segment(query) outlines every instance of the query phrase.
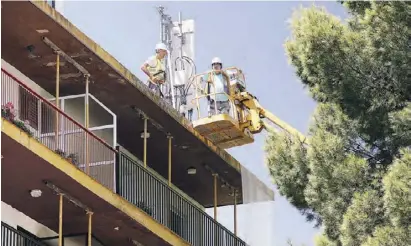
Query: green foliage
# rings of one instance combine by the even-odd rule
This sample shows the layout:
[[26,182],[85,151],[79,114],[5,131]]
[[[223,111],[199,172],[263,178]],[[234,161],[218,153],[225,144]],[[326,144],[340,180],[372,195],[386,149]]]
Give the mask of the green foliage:
[[355,191],[364,189],[368,165],[365,159],[356,156],[345,151],[344,146],[344,141],[339,137],[318,129],[312,137],[308,155],[309,161],[309,167],[311,171],[308,184],[305,190],[305,197],[309,205],[315,209],[321,216],[326,234],[332,239],[337,240],[339,233],[339,226],[342,222],[342,216],[336,216],[344,213],[352,198]]
[[407,102],[411,100],[411,83],[409,83],[411,62],[409,37],[411,32],[411,4],[402,2],[376,3],[372,2],[364,15],[355,15],[349,23],[358,23],[354,29],[344,24],[335,17],[328,14],[324,10],[315,8],[304,9],[296,13],[292,20],[292,39],[286,42],[286,50],[291,62],[303,84],[307,86],[317,102],[329,102],[337,104],[346,115],[360,123],[358,130],[367,144],[371,145],[377,152],[378,162],[385,163],[391,163],[391,153],[397,151],[398,148],[390,149],[385,140],[392,137],[393,131],[390,126],[389,113],[404,108]]
[[325,246],[338,245],[356,246],[373,245],[406,245],[407,241],[403,237],[409,230],[411,223],[411,85],[411,2],[364,2],[342,1],[352,16],[344,23],[324,10],[314,7],[297,11],[293,16],[291,21],[292,37],[286,42],[285,47],[288,57],[303,85],[308,88],[313,98],[319,103],[310,126],[310,146],[304,145],[296,137],[281,133],[271,133],[266,143],[267,162],[274,182],[282,194],[311,221],[313,220],[324,227],[324,235],[318,238],[317,245]]
[[365,14],[365,11],[371,7],[371,3],[368,1],[339,1],[342,3],[349,9],[350,13],[354,14],[358,14],[361,15]]
[[360,246],[407,246],[411,245],[411,230],[409,227],[408,229],[397,227],[390,226],[387,226],[383,227],[378,227],[373,234],[373,236],[370,236],[366,242]]
[[385,222],[384,213],[383,202],[377,191],[373,190],[370,190],[363,193],[355,193],[352,203],[348,208],[346,212],[343,217],[343,223],[341,227],[341,239],[342,245],[347,246],[352,246],[361,245],[373,231],[373,229],[379,225],[383,224]]
[[78,154],[72,153],[68,154],[64,151],[60,149],[56,149],[55,152],[56,153],[73,164],[75,165],[79,165],[80,164],[79,162],[79,158]]
[[398,226],[403,226],[405,227],[411,225],[411,149],[405,150],[405,148],[402,152],[403,156],[401,159],[396,160],[394,164],[390,168],[389,172],[384,178],[384,186],[385,192],[384,197],[384,201],[389,217],[391,220],[393,225]]
[[322,234],[323,235],[316,236],[315,240],[315,244],[318,246],[337,246],[336,243],[335,243],[329,239],[326,235]]
[[308,174],[309,170],[306,150],[297,137],[292,138],[285,134],[272,132],[269,136],[265,149],[267,153],[267,158],[269,169],[271,174],[277,184],[280,184],[279,189],[280,194],[287,197],[291,203],[304,213],[311,214],[309,210],[305,210],[309,207],[304,196],[304,190],[308,181]]

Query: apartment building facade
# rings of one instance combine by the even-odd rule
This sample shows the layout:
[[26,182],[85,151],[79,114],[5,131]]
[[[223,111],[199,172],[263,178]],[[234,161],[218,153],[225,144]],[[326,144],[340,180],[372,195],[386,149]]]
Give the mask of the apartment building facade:
[[147,90],[144,85],[104,50],[78,30],[45,2],[2,2],[2,71],[1,86],[2,126],[2,245],[166,245],[243,246],[245,242],[204,212],[205,208],[242,203],[241,165],[225,152],[217,148],[194,132],[187,122],[160,99]]

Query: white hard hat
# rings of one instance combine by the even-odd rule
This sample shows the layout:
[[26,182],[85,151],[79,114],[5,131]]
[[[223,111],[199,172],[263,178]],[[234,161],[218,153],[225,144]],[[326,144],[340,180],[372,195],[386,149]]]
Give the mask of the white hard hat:
[[163,50],[167,51],[167,46],[163,43],[159,43],[157,44],[155,49],[158,50]]
[[210,64],[214,64],[217,63],[222,64],[222,62],[220,58],[219,57],[215,57],[212,59],[212,63]]

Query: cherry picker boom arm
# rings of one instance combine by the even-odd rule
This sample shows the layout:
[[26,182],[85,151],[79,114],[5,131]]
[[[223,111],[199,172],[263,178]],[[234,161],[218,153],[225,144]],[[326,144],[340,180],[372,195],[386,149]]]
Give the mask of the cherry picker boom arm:
[[248,92],[240,92],[236,98],[240,104],[245,106],[249,113],[246,117],[246,120],[241,124],[242,128],[248,129],[251,133],[255,134],[261,132],[263,128],[270,130],[275,130],[275,128],[264,122],[264,118],[268,120],[283,130],[289,133],[294,136],[296,136],[303,142],[307,143],[307,138],[300,132],[283,121],[267,110],[261,106],[256,97],[255,97]]

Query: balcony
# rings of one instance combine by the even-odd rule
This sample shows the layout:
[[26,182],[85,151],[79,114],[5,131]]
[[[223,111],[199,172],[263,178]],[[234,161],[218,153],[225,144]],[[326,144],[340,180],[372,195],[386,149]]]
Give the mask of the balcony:
[[2,117],[15,125],[48,148],[53,151],[101,184],[118,194],[140,209],[192,245],[207,246],[245,246],[245,243],[203,211],[203,210],[155,175],[151,170],[147,169],[124,153],[113,149],[107,144],[48,101],[37,94],[28,87],[6,71],[2,69]]
[[115,191],[115,165],[116,151],[98,137],[86,129],[80,124],[75,121],[69,116],[60,110],[53,104],[40,96],[5,70],[2,69],[1,99],[2,111],[2,117],[9,121],[46,146],[102,184],[111,190]]

